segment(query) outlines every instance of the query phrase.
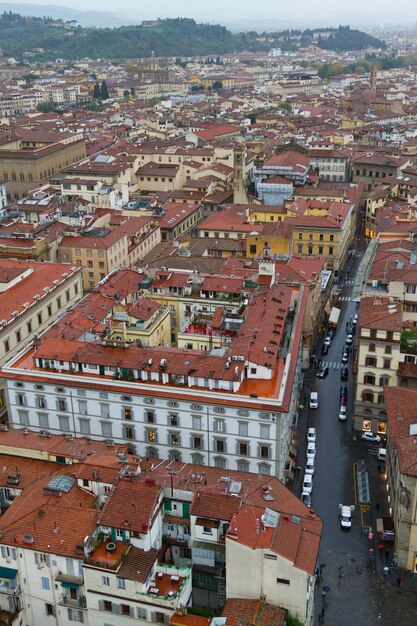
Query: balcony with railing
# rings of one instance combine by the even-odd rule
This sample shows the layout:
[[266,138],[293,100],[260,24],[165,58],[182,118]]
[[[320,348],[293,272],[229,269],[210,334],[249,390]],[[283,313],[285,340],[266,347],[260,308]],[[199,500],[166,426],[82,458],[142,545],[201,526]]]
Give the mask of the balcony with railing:
[[101,569],[117,571],[123,562],[124,558],[131,546],[119,541],[110,541],[106,540],[98,544],[90,555],[84,562],[85,565]]

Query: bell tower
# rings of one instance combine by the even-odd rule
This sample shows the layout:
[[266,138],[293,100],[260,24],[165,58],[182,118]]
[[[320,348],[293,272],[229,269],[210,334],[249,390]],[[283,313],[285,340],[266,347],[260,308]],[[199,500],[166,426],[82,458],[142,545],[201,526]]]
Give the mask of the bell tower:
[[244,204],[248,203],[248,197],[246,191],[246,186],[244,176],[244,169],[246,154],[246,150],[244,146],[239,146],[234,148],[233,155],[233,202],[236,203]]

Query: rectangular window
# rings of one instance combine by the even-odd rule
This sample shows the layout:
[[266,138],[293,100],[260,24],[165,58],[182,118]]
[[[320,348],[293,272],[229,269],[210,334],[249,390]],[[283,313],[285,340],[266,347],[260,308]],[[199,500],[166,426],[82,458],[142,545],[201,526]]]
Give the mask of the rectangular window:
[[82,623],[84,622],[84,618],[83,611],[67,608],[68,614],[68,620]]
[[377,358],[375,357],[366,357],[365,360],[365,364],[366,366],[375,367],[377,366]]
[[124,435],[125,439],[132,440],[135,438],[135,429],[129,426],[125,426],[124,429]]
[[224,419],[219,418],[215,418],[214,420],[213,427],[214,431],[217,432],[226,432],[226,424]]
[[120,605],[121,609],[121,614],[125,616],[130,616],[131,612],[130,610],[130,606],[125,604],[122,604]]
[[376,344],[374,343],[370,343],[368,349],[369,352],[375,352],[376,350]]
[[386,345],[385,348],[385,354],[391,354],[392,352],[392,346],[388,345]]
[[107,576],[102,576],[102,585],[105,586],[110,586],[110,578]]
[[88,419],[81,419],[80,417],[79,421],[79,425],[80,433],[83,434],[89,435],[91,431],[90,428],[90,420]]
[[249,452],[249,444],[246,442],[238,442],[237,445],[237,454],[241,456],[248,456]]
[[110,409],[108,404],[102,404],[101,402],[100,407],[100,413],[101,417],[105,418],[109,418],[110,416]]
[[222,453],[226,453],[226,441],[222,439],[215,439],[214,442],[214,448],[215,452]]
[[391,359],[384,359],[383,362],[383,368],[386,369],[390,369],[391,367]]
[[270,426],[268,425],[261,424],[260,427],[260,437],[263,439],[267,439],[267,441],[270,437]]
[[48,414],[44,413],[38,413],[38,417],[39,427],[43,429],[48,429],[49,427],[49,423]]
[[203,449],[203,441],[202,437],[194,435],[192,435],[191,438],[191,447],[195,449],[199,450]]
[[179,416],[176,414],[169,414],[168,417],[168,425],[176,427],[179,427]]
[[45,603],[45,612],[47,616],[55,616],[55,608],[52,604],[48,603]]
[[121,589],[126,589],[126,582],[124,578],[117,578],[117,587]]
[[63,431],[70,431],[70,423],[69,418],[68,416],[64,416],[58,415],[59,429]]
[[239,436],[248,436],[248,423],[246,422],[240,422],[239,420],[238,424],[238,428]]
[[47,407],[46,397],[44,396],[37,396],[36,399],[36,403],[38,408],[42,409],[46,409]]
[[41,576],[41,585],[43,590],[50,590],[50,582],[49,578]]
[[101,422],[101,426],[102,436],[107,438],[111,438],[112,436],[112,426],[111,422]]
[[60,411],[67,411],[66,400],[64,399],[58,398],[57,401],[57,409]]
[[157,431],[155,430],[147,429],[145,433],[146,437],[146,441],[149,443],[156,443],[158,438],[157,435]]
[[277,578],[276,580],[277,584],[281,584],[290,585],[290,580],[288,579],[281,578]]
[[[146,422],[150,424],[154,424],[155,422],[155,415],[154,411],[148,410],[145,413],[146,418]],[[175,425],[174,423],[173,425]]]
[[141,607],[137,607],[137,617],[138,619],[147,620],[147,611],[146,609]]
[[20,425],[25,426],[29,426],[29,415],[28,411],[24,411],[20,410],[18,412],[18,416]]
[[192,416],[192,428],[195,430],[201,430],[201,417],[199,416]]
[[131,407],[122,407],[122,419],[127,420],[129,420],[128,421],[133,419],[133,412]]

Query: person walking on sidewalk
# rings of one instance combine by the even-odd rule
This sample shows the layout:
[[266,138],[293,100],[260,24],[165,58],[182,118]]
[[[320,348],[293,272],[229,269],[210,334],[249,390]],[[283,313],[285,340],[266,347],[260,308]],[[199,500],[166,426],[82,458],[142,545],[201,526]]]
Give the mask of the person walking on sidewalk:
[[338,577],[339,581],[342,579],[343,575],[343,567],[341,564],[338,569]]
[[403,581],[403,577],[404,576],[400,575],[399,576],[398,575],[396,579],[397,585],[397,587],[400,588]]

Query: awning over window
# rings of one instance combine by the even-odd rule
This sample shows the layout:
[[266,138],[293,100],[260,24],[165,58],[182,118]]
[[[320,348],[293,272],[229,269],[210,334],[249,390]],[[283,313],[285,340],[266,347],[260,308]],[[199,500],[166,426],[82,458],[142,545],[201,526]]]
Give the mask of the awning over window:
[[14,580],[16,578],[18,571],[15,569],[4,567],[0,567],[0,579]]
[[61,584],[63,588],[76,589],[81,585],[71,582],[62,582]]

